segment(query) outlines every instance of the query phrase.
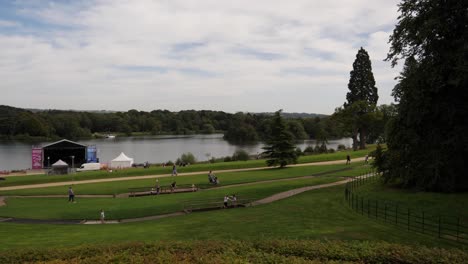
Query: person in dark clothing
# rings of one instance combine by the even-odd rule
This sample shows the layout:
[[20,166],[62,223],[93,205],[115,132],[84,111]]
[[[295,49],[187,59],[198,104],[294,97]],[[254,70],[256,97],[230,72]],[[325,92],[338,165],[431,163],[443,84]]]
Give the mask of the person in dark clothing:
[[68,195],[69,197],[68,202],[73,202],[74,204],[75,200],[74,202],[74,197],[75,195],[73,190],[71,186],[70,186],[68,190]]

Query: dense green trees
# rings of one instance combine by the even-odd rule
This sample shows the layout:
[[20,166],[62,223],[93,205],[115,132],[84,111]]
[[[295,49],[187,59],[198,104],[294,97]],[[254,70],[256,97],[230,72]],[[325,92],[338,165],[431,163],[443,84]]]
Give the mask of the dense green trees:
[[468,149],[468,2],[457,0],[427,0],[423,1],[411,0],[403,0],[399,5],[400,14],[397,25],[390,38],[391,47],[387,58],[394,65],[400,60],[405,60],[405,66],[400,76],[398,85],[394,89],[394,95],[397,102],[398,116],[389,124],[388,143],[388,150],[382,154],[383,158],[378,167],[383,172],[386,180],[399,183],[405,187],[436,191],[468,191],[468,176],[466,178]]
[[289,164],[297,162],[297,157],[295,149],[295,145],[293,143],[293,137],[287,129],[286,123],[281,116],[281,110],[277,111],[272,119],[271,129],[271,133],[267,139],[263,154],[267,158],[266,162],[268,166],[280,166],[281,168]]
[[348,85],[349,91],[346,96],[347,101],[342,108],[336,111],[336,115],[341,118],[349,135],[353,140],[353,149],[357,149],[359,141],[359,148],[364,150],[371,123],[375,118],[375,110],[378,99],[377,89],[372,71],[371,61],[366,50],[361,47],[356,56],[356,58],[353,64],[353,69],[350,73],[350,79]]
[[[235,142],[252,142],[265,139],[271,134],[272,114],[263,114],[241,113],[231,114],[218,111],[201,111],[189,110],[177,112],[172,112],[165,110],[155,110],[150,112],[131,110],[124,112],[85,112],[52,110],[38,111],[29,111],[22,109],[5,106],[0,106],[0,138],[12,139],[19,138],[47,138],[51,139],[62,138],[74,139],[79,138],[89,138],[95,133],[122,133],[129,136],[134,132],[152,134],[152,135],[165,134],[225,133],[225,139]],[[300,115],[288,114],[285,120],[288,129],[295,140],[311,138],[336,138],[342,136],[335,128],[337,124],[327,117],[308,117],[304,114]]]

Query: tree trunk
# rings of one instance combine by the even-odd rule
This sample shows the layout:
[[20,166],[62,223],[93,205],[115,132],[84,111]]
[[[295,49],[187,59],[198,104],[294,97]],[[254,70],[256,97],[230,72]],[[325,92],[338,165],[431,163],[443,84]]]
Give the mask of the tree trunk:
[[365,128],[361,128],[359,133],[360,141],[360,149],[366,149],[366,142],[367,132]]
[[358,147],[358,145],[357,134],[353,134],[352,136],[353,144],[353,150],[356,151]]

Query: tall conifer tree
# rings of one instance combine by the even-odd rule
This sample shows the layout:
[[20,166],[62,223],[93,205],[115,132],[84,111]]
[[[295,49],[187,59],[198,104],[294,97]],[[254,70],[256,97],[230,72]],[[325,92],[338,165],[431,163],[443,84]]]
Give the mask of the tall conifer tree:
[[344,108],[347,109],[356,124],[354,125],[357,129],[352,133],[353,143],[353,148],[357,149],[357,135],[359,134],[360,149],[365,149],[365,146],[367,138],[368,124],[367,120],[370,112],[374,111],[378,100],[377,88],[375,84],[370,58],[366,50],[361,47],[358,52],[355,60],[353,64],[353,69],[350,73],[350,79],[348,85],[349,92],[346,94],[347,101],[344,105]]
[[283,167],[289,164],[297,162],[297,156],[295,151],[295,147],[293,143],[293,137],[287,129],[286,123],[281,116],[281,109],[274,114],[271,130],[271,134],[266,141],[266,145],[264,148],[265,152],[262,153],[268,158],[266,162],[268,166],[278,166]]

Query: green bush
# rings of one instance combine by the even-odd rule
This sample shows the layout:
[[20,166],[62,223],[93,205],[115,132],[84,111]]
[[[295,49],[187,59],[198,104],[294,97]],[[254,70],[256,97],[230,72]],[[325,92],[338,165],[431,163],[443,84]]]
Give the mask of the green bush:
[[421,246],[410,246],[380,242],[356,241],[322,241],[284,240],[244,241],[231,240],[227,241],[171,241],[152,243],[131,243],[94,246],[87,245],[71,248],[28,249],[10,250],[0,253],[0,263],[122,263],[344,263],[445,263],[450,264],[465,263],[468,258],[468,253],[462,250],[454,249],[429,248]]
[[246,151],[242,150],[236,150],[232,157],[232,161],[246,161],[250,159],[249,155]]
[[304,154],[310,154],[314,153],[314,148],[311,146],[307,146],[304,150]]
[[194,164],[196,163],[196,159],[194,155],[190,152],[186,152],[188,153],[183,153],[176,163],[179,164]]

